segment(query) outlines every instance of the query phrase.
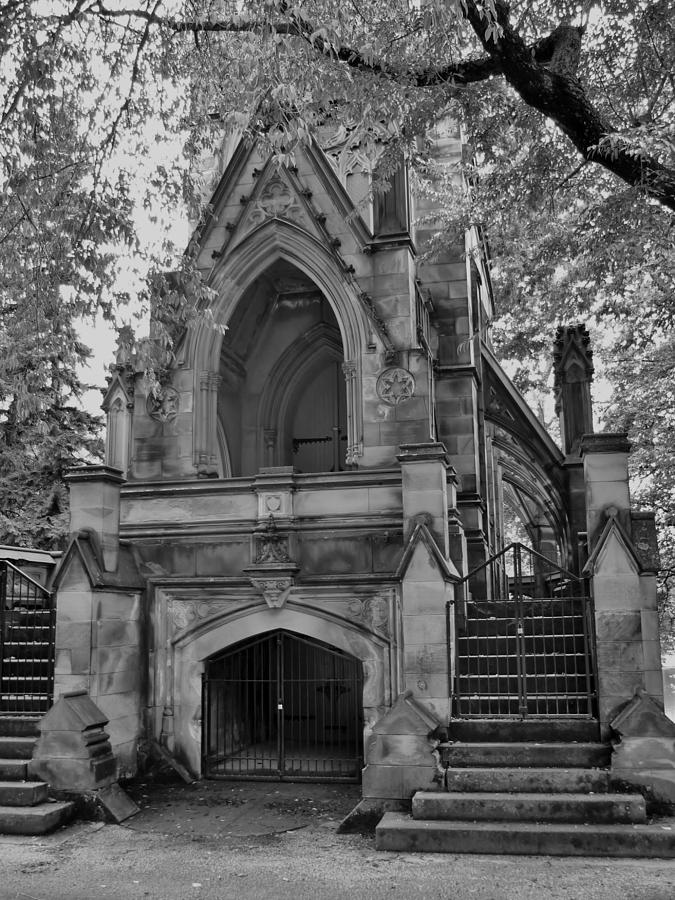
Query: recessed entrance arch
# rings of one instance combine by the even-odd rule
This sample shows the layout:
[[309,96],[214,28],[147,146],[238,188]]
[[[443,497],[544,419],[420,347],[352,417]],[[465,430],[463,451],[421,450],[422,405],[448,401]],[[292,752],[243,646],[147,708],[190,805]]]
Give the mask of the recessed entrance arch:
[[363,730],[362,711],[363,677],[361,662],[346,652],[317,640],[279,629],[244,641],[206,660],[203,678],[203,773],[210,778],[256,778],[286,780],[317,780],[358,781],[363,761]]

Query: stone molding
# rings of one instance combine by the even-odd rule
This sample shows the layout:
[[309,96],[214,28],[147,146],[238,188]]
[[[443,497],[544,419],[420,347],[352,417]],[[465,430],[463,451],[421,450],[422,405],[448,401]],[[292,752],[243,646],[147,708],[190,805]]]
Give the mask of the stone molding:
[[593,453],[629,453],[632,446],[625,432],[618,432],[614,433],[585,434],[581,437],[579,452],[581,457]]

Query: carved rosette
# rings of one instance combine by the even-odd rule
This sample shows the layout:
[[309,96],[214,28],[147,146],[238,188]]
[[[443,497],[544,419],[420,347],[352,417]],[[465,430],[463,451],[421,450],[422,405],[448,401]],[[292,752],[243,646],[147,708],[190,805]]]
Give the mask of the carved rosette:
[[291,192],[288,186],[281,178],[273,177],[264,187],[250,215],[249,224],[254,227],[269,218],[280,217],[294,220],[301,216],[301,209],[296,199]]
[[183,631],[191,627],[199,621],[210,617],[223,610],[223,601],[178,600],[171,600],[168,609],[169,617],[176,631]]
[[385,597],[378,595],[369,597],[352,599],[348,606],[349,615],[370,629],[386,636],[389,636],[389,603]]
[[376,385],[376,391],[379,398],[385,402],[395,406],[413,397],[415,392],[415,381],[413,376],[408,370],[401,367],[391,367],[382,372],[378,378]]

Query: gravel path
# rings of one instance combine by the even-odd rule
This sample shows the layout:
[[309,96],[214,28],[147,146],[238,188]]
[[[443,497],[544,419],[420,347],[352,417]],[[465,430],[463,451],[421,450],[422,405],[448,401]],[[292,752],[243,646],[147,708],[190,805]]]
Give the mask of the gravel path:
[[133,794],[142,805],[140,813],[120,826],[81,822],[47,837],[35,838],[0,836],[0,900],[136,900],[143,897],[153,900],[268,900],[343,900],[423,897],[444,900],[541,900],[590,900],[673,900],[675,896],[675,861],[403,854],[375,852],[373,835],[337,835],[336,826],[358,798],[358,788],[352,786],[204,783],[193,785],[137,785]]

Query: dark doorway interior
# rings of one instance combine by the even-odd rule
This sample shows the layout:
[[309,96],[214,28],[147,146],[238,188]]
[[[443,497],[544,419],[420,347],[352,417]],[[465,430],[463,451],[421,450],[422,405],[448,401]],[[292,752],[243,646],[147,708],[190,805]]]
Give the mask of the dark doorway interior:
[[204,776],[212,778],[258,778],[286,780],[324,780],[359,781],[362,764],[362,665],[357,659],[325,644],[280,629],[237,645],[209,660],[204,674],[204,721],[203,764]]

